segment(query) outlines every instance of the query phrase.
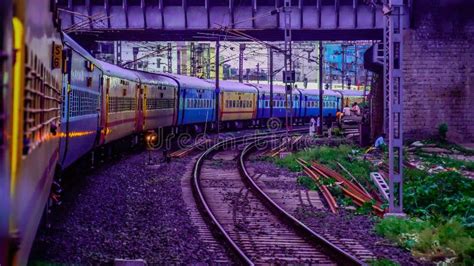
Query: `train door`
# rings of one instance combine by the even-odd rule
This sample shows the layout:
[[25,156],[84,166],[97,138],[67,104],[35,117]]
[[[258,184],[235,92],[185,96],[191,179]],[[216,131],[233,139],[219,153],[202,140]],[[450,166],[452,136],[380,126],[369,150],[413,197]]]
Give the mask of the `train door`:
[[102,94],[101,107],[100,128],[100,145],[104,144],[105,143],[105,139],[108,132],[107,123],[107,119],[109,107],[109,94],[111,83],[111,78],[107,76],[103,76]]
[[136,131],[139,132],[143,130],[144,119],[143,110],[143,90],[140,85],[141,84],[137,84],[136,87],[136,97],[137,101],[136,116]]

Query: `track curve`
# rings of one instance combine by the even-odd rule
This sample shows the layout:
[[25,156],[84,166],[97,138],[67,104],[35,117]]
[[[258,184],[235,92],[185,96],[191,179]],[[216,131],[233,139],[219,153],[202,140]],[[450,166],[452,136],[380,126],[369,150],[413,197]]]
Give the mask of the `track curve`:
[[[202,154],[196,162],[193,172],[193,192],[202,214],[240,262],[249,265],[269,263],[303,263],[331,265],[364,265],[364,263],[340,249],[324,238],[307,227],[280,207],[258,187],[246,170],[244,161],[247,155],[261,142],[270,141],[285,132],[281,132],[270,135],[263,134],[245,138],[236,138],[219,142]],[[225,149],[230,143],[235,144],[233,148]]]

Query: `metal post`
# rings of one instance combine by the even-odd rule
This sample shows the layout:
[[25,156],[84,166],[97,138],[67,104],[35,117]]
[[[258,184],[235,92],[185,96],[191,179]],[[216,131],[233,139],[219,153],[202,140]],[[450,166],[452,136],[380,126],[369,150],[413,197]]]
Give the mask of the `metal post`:
[[177,43],[177,50],[176,48],[177,52],[177,74],[181,74],[181,51],[179,43]]
[[285,65],[284,64],[285,71],[284,76],[286,103],[286,113],[285,117],[287,136],[288,139],[288,134],[290,129],[292,125],[292,86],[294,82],[293,78],[292,59],[291,61],[292,53],[292,46],[291,23],[291,0],[284,0],[284,25],[285,55],[284,59]]
[[121,41],[118,41],[117,44],[117,49],[116,53],[117,59],[116,57],[117,64],[121,65],[122,63],[122,52]]
[[243,81],[243,65],[244,55],[244,51],[246,47],[246,44],[242,43],[239,46],[239,82],[242,83]]
[[172,73],[172,48],[171,43],[168,43],[167,51],[168,67],[167,65],[168,73]]
[[342,53],[342,57],[341,74],[341,79],[342,83],[341,85],[341,89],[344,90],[345,80],[345,61],[346,63],[345,56],[345,44],[343,44],[341,45]]
[[210,44],[208,44],[207,47],[207,51],[206,66],[207,66],[206,69],[206,73],[207,79],[210,79],[210,67],[211,63],[210,48]]
[[323,84],[322,80],[323,76],[323,46],[322,41],[319,41],[319,110],[320,124],[318,130],[318,134],[321,135],[323,134]]
[[383,76],[389,80],[383,84],[388,86],[385,91],[388,91],[389,134],[389,184],[390,190],[389,207],[389,211],[388,215],[403,216],[403,127],[403,68],[403,19],[402,14],[404,9],[403,4],[403,0],[388,0],[391,11],[385,14],[385,35],[386,39],[385,56],[385,68],[389,74]]
[[333,88],[332,84],[333,85],[332,67],[331,65],[328,61],[329,69],[329,78],[330,76],[329,81],[331,91]]
[[219,108],[220,108],[219,101],[220,88],[219,85],[219,72],[220,58],[219,60],[220,40],[218,39],[216,40],[215,55],[215,84],[216,90],[215,88],[216,94],[216,100],[215,98],[216,104],[215,103],[216,109],[216,117],[217,125],[218,139],[219,137],[220,131],[220,127]]
[[257,84],[259,84],[259,78],[260,70],[260,66],[258,62],[256,66],[257,70]]
[[133,69],[137,70],[138,65],[137,63],[137,59],[139,51],[139,47],[133,47]]
[[271,46],[269,49],[269,70],[270,88],[270,101],[269,105],[270,109],[270,117],[273,117],[273,74],[274,76],[273,71],[273,49]]
[[354,51],[355,55],[355,62],[354,79],[354,85],[356,86],[356,90],[357,90],[358,82],[358,66],[359,68],[358,61],[358,53],[357,44],[354,45],[355,53]]
[[190,47],[190,52],[191,70],[191,76],[195,77],[196,75],[196,62],[195,47],[194,42],[191,42]]

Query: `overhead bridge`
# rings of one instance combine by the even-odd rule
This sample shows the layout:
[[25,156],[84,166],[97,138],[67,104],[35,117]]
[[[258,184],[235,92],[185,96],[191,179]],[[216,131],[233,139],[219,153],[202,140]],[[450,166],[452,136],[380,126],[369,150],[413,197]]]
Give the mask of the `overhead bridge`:
[[[229,40],[244,40],[243,34],[266,41],[277,41],[283,39],[284,15],[282,8],[284,0],[59,0],[58,5],[63,30],[83,40],[92,37],[96,40],[134,40],[155,41],[208,40],[220,37]],[[381,5],[378,0],[293,0],[291,14],[292,36],[293,40],[355,40],[366,39],[381,40],[383,36],[383,17]]]

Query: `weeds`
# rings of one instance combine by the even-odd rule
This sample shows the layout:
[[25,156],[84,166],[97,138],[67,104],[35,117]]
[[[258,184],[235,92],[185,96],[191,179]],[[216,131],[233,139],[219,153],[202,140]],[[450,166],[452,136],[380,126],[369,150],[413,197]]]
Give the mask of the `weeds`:
[[418,156],[423,159],[423,161],[430,163],[428,164],[437,165],[443,165],[444,167],[460,169],[464,169],[470,171],[474,171],[474,162],[470,161],[459,160],[447,157],[434,155],[429,155],[422,153],[417,153]]
[[474,239],[458,220],[454,219],[438,224],[414,218],[404,220],[396,218],[386,218],[376,225],[375,229],[377,233],[393,241],[404,248],[412,250],[414,255],[428,259],[432,261],[440,261],[461,263],[465,265],[473,265],[474,261]]
[[388,259],[378,259],[376,260],[369,261],[369,265],[374,266],[397,266],[401,265]]
[[[457,264],[474,265],[474,181],[463,176],[457,172],[453,171],[431,174],[423,170],[406,168],[404,172],[404,211],[412,217],[405,220],[394,218],[383,219],[377,224],[375,229],[377,233],[393,241],[404,248],[411,250],[413,254],[428,260],[450,262]],[[290,155],[282,159],[276,159],[276,163],[293,171],[302,171],[296,159],[301,158],[307,161],[317,161],[337,171],[350,180],[349,176],[338,167],[337,162],[341,163],[354,176],[363,183],[373,187],[369,173],[378,170],[367,161],[357,159],[362,151],[351,146],[342,145],[335,148],[324,146]],[[432,156],[424,158],[432,164],[441,164],[447,167],[470,169],[474,169],[474,163],[466,162],[449,158]],[[321,180],[322,184],[327,185],[342,207],[353,203],[344,197],[339,187],[333,185],[335,181],[327,180]],[[300,177],[297,182],[311,189],[316,189],[316,184],[309,178]],[[369,214],[373,203],[368,203],[356,209],[356,214]],[[388,261],[374,261],[371,265],[395,265]]]

